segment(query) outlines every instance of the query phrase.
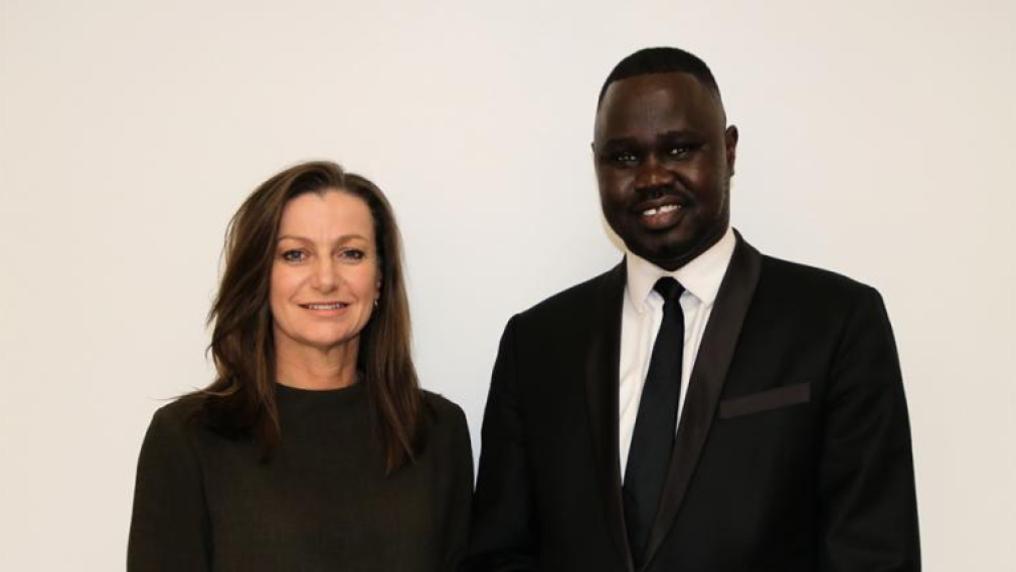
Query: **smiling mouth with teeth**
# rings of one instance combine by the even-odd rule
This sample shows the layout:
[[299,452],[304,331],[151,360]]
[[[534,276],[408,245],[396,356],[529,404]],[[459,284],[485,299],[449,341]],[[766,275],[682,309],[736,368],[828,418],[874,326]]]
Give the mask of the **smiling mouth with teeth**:
[[653,216],[658,214],[662,214],[678,210],[682,206],[675,204],[669,204],[667,205],[663,205],[657,208],[655,207],[644,210],[641,214],[644,216]]
[[335,310],[343,308],[349,305],[344,303],[338,302],[333,303],[325,304],[301,304],[300,306],[307,309],[316,310]]

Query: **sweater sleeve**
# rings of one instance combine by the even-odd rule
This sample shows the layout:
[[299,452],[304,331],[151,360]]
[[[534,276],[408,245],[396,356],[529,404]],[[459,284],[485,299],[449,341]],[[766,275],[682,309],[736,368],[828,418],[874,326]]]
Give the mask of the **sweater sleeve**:
[[469,432],[465,415],[459,407],[454,406],[454,418],[451,442],[452,450],[450,472],[450,483],[446,544],[446,564],[444,570],[457,570],[467,551],[473,489],[473,462]]
[[187,416],[174,404],[162,408],[155,413],[143,442],[138,465],[132,515],[128,542],[127,561],[127,572],[189,571],[200,572],[210,570],[211,545],[208,519],[200,467],[191,437],[187,429]]

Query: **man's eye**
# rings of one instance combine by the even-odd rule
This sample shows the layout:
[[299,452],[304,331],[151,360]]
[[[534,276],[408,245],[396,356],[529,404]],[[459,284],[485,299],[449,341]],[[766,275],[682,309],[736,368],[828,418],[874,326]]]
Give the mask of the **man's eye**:
[[638,163],[638,157],[636,154],[629,151],[620,151],[612,154],[610,157],[611,162],[620,165],[630,165]]
[[282,259],[288,262],[300,262],[306,259],[306,253],[300,250],[287,250],[282,253],[281,256]]
[[700,146],[692,143],[681,143],[679,144],[672,144],[666,148],[666,155],[670,157],[683,157],[691,153]]

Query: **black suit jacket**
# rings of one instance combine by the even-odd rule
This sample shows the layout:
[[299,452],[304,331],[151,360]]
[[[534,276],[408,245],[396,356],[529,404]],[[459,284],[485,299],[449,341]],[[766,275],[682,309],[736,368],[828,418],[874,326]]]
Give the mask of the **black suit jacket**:
[[[711,572],[788,571],[914,572],[920,569],[915,494],[908,421],[895,344],[881,298],[875,290],[836,274],[763,256],[740,238],[716,300],[695,362],[657,519],[651,533],[645,571]],[[623,520],[618,444],[618,359],[625,267],[622,263],[608,272],[553,297],[510,319],[502,339],[485,412],[470,552],[466,571],[634,571]]]

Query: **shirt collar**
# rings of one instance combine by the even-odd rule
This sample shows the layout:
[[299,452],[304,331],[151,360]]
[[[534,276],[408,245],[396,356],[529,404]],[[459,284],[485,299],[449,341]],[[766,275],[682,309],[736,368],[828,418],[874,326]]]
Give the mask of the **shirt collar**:
[[712,304],[716,297],[721,283],[733,254],[736,241],[732,228],[728,226],[726,231],[719,241],[680,268],[672,272],[661,268],[629,251],[626,251],[627,291],[630,301],[639,313],[646,311],[648,298],[657,280],[666,276],[674,277],[686,290],[701,302],[707,305]]

